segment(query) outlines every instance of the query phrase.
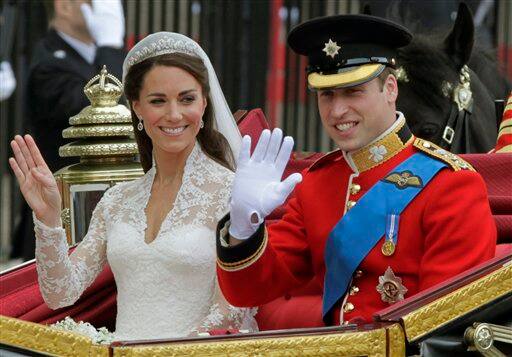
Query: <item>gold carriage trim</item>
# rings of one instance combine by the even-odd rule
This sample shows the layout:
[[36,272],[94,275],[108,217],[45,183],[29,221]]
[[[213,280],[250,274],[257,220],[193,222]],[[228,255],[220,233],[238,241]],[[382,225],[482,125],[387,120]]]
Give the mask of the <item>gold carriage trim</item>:
[[417,149],[424,152],[430,156],[432,156],[448,164],[454,171],[465,170],[475,171],[475,169],[467,162],[459,156],[443,149],[435,144],[429,141],[417,137],[413,144]]
[[10,317],[0,316],[0,343],[10,346],[16,347],[40,353],[63,356],[109,356],[109,346],[94,344],[90,338],[75,333],[58,330],[44,325],[25,321]]
[[227,263],[229,262],[224,262],[217,258],[217,262],[220,268],[226,271],[237,271],[245,268],[251,265],[259,259],[265,250],[267,245],[268,237],[268,233],[266,227],[264,227],[264,236],[260,245],[254,254],[242,260],[235,262]]
[[388,346],[389,354],[386,356],[405,356],[406,354],[405,338],[405,334],[402,327],[398,324],[394,324],[386,328],[388,336]]
[[341,333],[336,333],[305,336],[268,337],[260,338],[256,336],[233,340],[191,342],[137,346],[128,346],[114,347],[113,357],[171,355],[176,356],[267,356],[296,355],[307,356],[357,356],[361,355],[374,357],[379,356],[386,356],[387,341],[389,337],[389,351],[398,353],[390,356],[400,356],[405,354],[404,334],[398,323],[387,327],[373,330]]
[[406,335],[408,341],[412,342],[466,314],[507,294],[512,293],[512,263],[501,268],[457,290],[422,307],[406,315],[402,318]]

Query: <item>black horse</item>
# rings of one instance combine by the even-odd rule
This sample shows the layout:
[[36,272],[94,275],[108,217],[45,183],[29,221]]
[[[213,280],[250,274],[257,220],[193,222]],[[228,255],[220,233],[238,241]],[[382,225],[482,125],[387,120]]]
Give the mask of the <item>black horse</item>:
[[496,64],[488,54],[473,47],[474,41],[474,27],[472,15],[467,6],[461,3],[454,26],[443,40],[434,35],[415,35],[412,43],[399,51],[398,63],[399,94],[397,108],[404,112],[407,122],[415,135],[431,141],[455,153],[478,153],[487,152],[495,146],[498,126],[494,100],[505,98],[510,91],[510,85],[500,73]]

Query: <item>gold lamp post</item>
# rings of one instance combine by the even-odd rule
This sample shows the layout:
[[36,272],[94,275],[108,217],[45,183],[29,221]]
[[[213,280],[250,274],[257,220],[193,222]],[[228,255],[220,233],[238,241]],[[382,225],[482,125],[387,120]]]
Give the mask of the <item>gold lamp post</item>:
[[80,163],[68,166],[56,172],[55,176],[61,193],[63,206],[62,219],[66,230],[69,243],[74,244],[82,240],[88,229],[93,210],[106,190],[117,183],[135,179],[143,175],[143,171],[137,159],[138,149],[134,138],[130,112],[126,106],[118,104],[122,91],[122,84],[117,78],[107,72],[105,65],[100,73],[91,79],[83,89],[91,104],[69,120],[71,126],[63,131],[63,137],[78,140],[60,147],[59,152],[60,157],[80,156]]

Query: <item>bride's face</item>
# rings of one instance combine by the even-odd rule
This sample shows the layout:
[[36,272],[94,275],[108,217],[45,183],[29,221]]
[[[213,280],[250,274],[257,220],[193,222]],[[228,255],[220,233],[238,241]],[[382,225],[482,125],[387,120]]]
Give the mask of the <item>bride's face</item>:
[[156,66],[149,71],[145,76],[138,100],[133,101],[132,105],[134,110],[143,121],[144,129],[152,141],[154,150],[177,154],[191,148],[194,144],[200,128],[200,122],[204,113],[207,103],[200,84],[190,73],[178,67]]

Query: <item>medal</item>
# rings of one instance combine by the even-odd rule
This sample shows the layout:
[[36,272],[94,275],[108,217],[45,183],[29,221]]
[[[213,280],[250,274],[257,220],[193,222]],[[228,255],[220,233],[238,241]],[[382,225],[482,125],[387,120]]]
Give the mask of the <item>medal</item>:
[[382,301],[392,304],[396,302],[404,299],[404,295],[406,294],[408,290],[402,283],[402,279],[398,277],[397,278],[389,265],[384,275],[379,277],[379,283],[375,289],[381,294]]
[[383,244],[381,248],[382,254],[386,256],[390,256],[394,254],[395,249],[395,245],[392,241],[388,240],[386,240]]
[[399,221],[399,215],[393,214],[387,214],[386,226],[385,241],[381,247],[381,251],[384,256],[390,256],[394,254],[397,240],[398,227]]

